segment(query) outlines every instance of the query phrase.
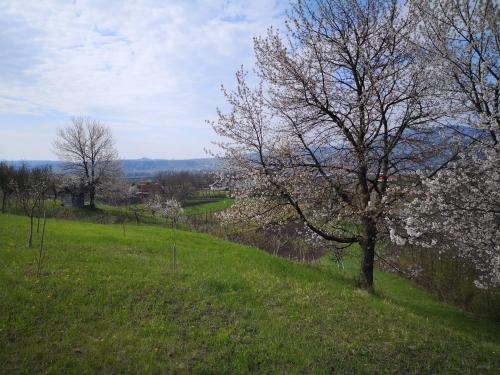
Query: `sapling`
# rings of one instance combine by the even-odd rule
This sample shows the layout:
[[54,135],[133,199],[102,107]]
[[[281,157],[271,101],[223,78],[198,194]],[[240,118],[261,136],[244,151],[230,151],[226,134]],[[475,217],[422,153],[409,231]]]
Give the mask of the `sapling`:
[[42,232],[41,236],[40,247],[37,262],[37,278],[40,277],[44,255],[43,250],[46,221],[46,212],[44,209],[43,214],[43,219]]
[[30,219],[28,242],[28,247],[32,247],[33,235],[33,230],[35,210],[37,207],[42,205],[42,201],[48,188],[48,184],[51,172],[50,168],[33,168],[31,171],[26,168],[21,168],[18,172],[18,177],[14,184],[15,190],[18,200],[23,208],[23,209]]
[[172,224],[172,263],[173,271],[176,272],[176,236],[175,238],[177,224],[184,216],[184,212],[180,204],[176,199],[170,199],[165,202],[163,209],[163,215],[166,219],[170,219]]
[[153,217],[153,218],[157,217],[155,216],[156,212],[157,212],[161,211],[163,206],[163,201],[161,196],[156,194],[155,194],[145,202],[145,207],[149,210],[150,210]]

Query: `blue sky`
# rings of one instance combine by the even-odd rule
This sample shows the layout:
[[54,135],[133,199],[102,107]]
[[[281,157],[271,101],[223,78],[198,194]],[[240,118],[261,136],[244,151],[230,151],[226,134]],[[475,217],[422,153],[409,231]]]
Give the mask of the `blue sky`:
[[241,64],[251,70],[253,62],[252,37],[264,34],[268,26],[280,27],[287,4],[285,0],[157,0],[120,1],[77,0],[69,1],[17,0],[0,0],[0,122],[0,159],[56,159],[51,149],[57,129],[67,125],[73,116],[86,116],[103,121],[111,127],[121,158],[193,158],[206,156],[203,148],[210,148],[215,135],[205,121],[215,119],[215,109],[224,105],[220,84],[230,87],[234,85],[234,74]]

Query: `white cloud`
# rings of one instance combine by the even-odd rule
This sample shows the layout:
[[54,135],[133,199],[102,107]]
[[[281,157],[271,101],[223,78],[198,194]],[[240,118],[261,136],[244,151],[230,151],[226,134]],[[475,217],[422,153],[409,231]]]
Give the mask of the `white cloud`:
[[[176,94],[197,84],[210,66],[224,65],[224,60],[236,56],[247,62],[250,49],[251,36],[262,31],[272,20],[276,6],[270,6],[271,2],[257,2],[249,6],[221,1],[181,2],[177,1],[152,3],[142,1],[121,6],[116,3],[102,7],[101,2],[77,1],[71,3],[51,2],[21,2],[15,1],[5,6],[5,14],[9,17],[21,19],[38,33],[31,38],[41,47],[37,57],[38,63],[19,72],[31,80],[28,84],[1,84],[0,95],[24,98],[27,105],[32,104],[71,114],[80,114],[96,108],[108,108],[132,105],[138,100],[166,94]],[[240,22],[223,21],[229,17],[242,17]]]
[[[89,115],[103,120],[112,119],[117,124],[123,122],[122,132],[127,129],[126,123],[136,124],[136,128],[152,129],[159,132],[163,126],[196,128],[203,125],[203,119],[211,116],[216,105],[220,104],[219,84],[233,82],[233,74],[240,64],[250,65],[252,61],[252,36],[263,33],[268,26],[280,22],[284,6],[283,1],[258,0],[254,1],[201,0],[197,1],[108,1],[76,0],[71,2],[53,1],[12,1],[0,1],[0,23],[5,31],[0,38],[0,49],[8,46],[10,51],[0,56],[4,62],[0,68],[0,110],[12,113],[29,113],[41,116],[54,111],[66,115]],[[3,126],[0,114],[0,133]]]

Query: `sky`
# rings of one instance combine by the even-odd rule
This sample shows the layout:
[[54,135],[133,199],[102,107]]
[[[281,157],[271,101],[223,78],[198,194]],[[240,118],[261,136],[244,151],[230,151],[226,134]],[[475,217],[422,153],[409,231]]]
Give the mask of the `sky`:
[[269,26],[281,28],[287,5],[285,0],[153,0],[124,1],[76,0],[71,1],[15,0],[0,0],[0,160],[56,160],[52,145],[58,129],[68,125],[73,117],[83,116],[101,121],[110,126],[121,158],[143,158],[180,159],[206,157],[205,149],[216,149],[211,143],[217,137],[205,120],[216,120],[216,107],[224,107],[224,99],[220,91],[221,84],[229,88],[234,87],[234,74],[241,65],[251,71],[254,62],[252,37],[264,34]]

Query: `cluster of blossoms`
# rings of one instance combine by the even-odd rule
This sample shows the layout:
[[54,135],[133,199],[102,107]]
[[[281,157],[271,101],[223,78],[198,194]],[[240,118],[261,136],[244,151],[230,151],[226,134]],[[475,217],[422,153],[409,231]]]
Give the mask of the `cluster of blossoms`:
[[164,217],[173,221],[173,223],[176,223],[183,219],[184,214],[184,211],[181,205],[177,200],[173,199],[169,199],[164,202],[163,207],[162,213]]
[[145,207],[149,210],[150,210],[154,217],[157,212],[161,211],[163,204],[163,200],[161,196],[156,194],[151,197],[145,202]]
[[[460,134],[458,142],[445,131],[440,134],[438,130],[451,124],[489,132],[497,145],[499,128],[498,53],[498,7],[489,0],[481,3],[425,0],[405,2],[375,1],[368,6],[363,1],[349,0],[330,1],[311,6],[306,1],[298,0],[290,13],[285,34],[270,30],[265,37],[255,38],[256,73],[262,82],[254,89],[249,86],[246,72],[242,69],[236,74],[237,86],[235,90],[223,90],[229,109],[228,113],[218,112],[218,120],[212,125],[216,133],[225,140],[217,143],[236,171],[232,174],[240,183],[238,195],[247,201],[234,207],[233,215],[251,216],[256,221],[264,224],[285,212],[279,220],[301,220],[304,224],[304,236],[347,246],[359,242],[363,253],[359,284],[370,289],[373,285],[373,268],[377,242],[385,232],[385,219],[390,219],[392,209],[399,210],[410,199],[414,199],[397,223],[407,229],[404,236],[395,229],[389,234],[399,244],[409,241],[435,247],[444,236],[459,256],[472,258],[480,276],[477,285],[496,284],[498,206],[494,204],[499,184],[495,173],[496,155],[479,149],[466,154],[452,166],[448,163],[471,145],[468,134]],[[428,168],[435,178],[423,181],[423,188],[407,193],[390,187],[399,178],[401,185],[417,179],[414,172]],[[365,42],[357,43],[361,34]]]
[[154,216],[159,211],[163,217],[171,220],[174,222],[179,222],[183,218],[184,212],[180,202],[174,199],[164,199],[159,195],[154,195],[145,203],[145,207],[151,211]]
[[405,231],[397,231],[394,227],[390,229],[391,240],[399,246],[407,243],[428,247],[438,247],[442,251],[446,251],[469,262],[476,269],[478,277],[475,283],[478,288],[488,288],[500,285],[500,152],[494,148],[480,150],[474,148],[431,178],[423,178],[422,187],[413,200],[404,207],[401,220]]

